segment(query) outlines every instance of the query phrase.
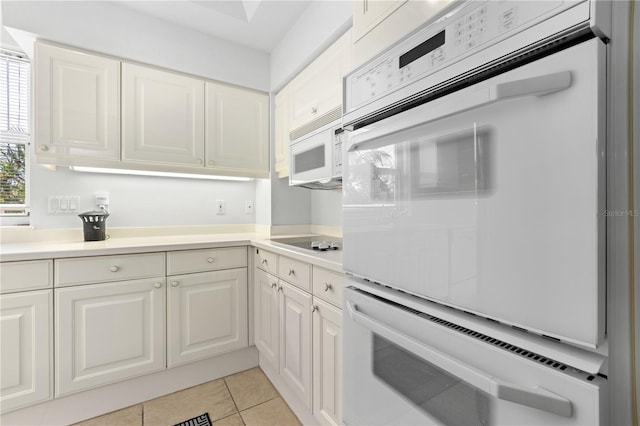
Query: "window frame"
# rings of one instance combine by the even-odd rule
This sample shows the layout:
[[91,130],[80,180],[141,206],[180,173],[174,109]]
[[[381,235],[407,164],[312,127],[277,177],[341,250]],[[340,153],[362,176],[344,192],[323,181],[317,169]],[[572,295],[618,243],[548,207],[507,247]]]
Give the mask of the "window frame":
[[[26,54],[3,48],[0,48],[0,55],[1,65],[4,66],[4,61],[11,61],[27,64],[27,76],[25,81],[21,77],[19,83],[24,81],[27,85],[27,109],[26,114],[21,114],[26,121],[27,132],[11,134],[11,132],[2,132],[3,134],[0,143],[8,143],[18,145],[24,145],[24,177],[25,187],[24,204],[6,204],[0,203],[0,226],[7,226],[30,225],[30,219],[31,174],[31,154],[33,135],[33,116],[32,63]],[[5,210],[23,210],[19,213],[6,213]]]

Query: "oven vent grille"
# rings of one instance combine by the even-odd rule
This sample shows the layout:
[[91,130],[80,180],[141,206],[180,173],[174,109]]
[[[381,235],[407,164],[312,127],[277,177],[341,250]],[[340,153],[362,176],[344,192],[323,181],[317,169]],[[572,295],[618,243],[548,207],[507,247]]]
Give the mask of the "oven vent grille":
[[473,338],[495,346],[519,356],[544,365],[548,367],[563,371],[570,367],[567,365],[549,358],[530,351],[520,347],[486,335],[459,325],[405,306],[377,297],[377,299],[385,301],[385,303],[392,304],[398,308],[445,327],[467,335]]

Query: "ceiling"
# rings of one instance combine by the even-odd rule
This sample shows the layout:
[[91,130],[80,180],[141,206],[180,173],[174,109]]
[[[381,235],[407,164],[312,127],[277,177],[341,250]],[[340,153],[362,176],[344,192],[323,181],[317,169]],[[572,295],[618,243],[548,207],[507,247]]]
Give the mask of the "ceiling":
[[271,52],[297,20],[312,0],[153,0],[149,1],[141,0],[111,0],[116,4],[165,21],[245,46],[266,52]]

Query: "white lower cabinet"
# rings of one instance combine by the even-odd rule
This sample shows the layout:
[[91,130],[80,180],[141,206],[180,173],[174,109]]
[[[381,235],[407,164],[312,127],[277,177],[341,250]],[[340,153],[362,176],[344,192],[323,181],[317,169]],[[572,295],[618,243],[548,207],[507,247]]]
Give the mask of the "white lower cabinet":
[[310,294],[296,288],[292,285],[280,280],[278,289],[280,293],[280,374],[286,384],[294,390],[307,407],[311,408],[312,386],[312,367],[311,344],[312,338],[311,315],[311,306],[312,298]]
[[0,406],[3,413],[28,405],[47,400],[52,397],[52,361],[53,357],[52,320],[52,311],[53,303],[52,290],[42,290],[0,295],[0,302],[0,361]]
[[329,424],[338,425],[342,423],[342,311],[328,303],[314,297],[313,306],[313,414],[323,424]]
[[167,351],[168,355],[167,366],[171,367],[227,352],[248,347],[247,284],[246,268],[225,270],[172,276],[168,278],[167,323]]
[[[337,294],[342,294],[342,274],[329,271],[262,250],[258,250],[254,272],[255,296],[255,340],[262,362],[266,362],[278,373],[281,381],[313,415],[320,424],[342,425],[342,310],[334,305],[341,305],[341,298],[336,298]],[[276,270],[281,278],[264,270],[277,259],[278,266]],[[295,283],[284,281],[294,276],[298,277]],[[301,278],[313,276],[311,283]],[[313,293],[307,292],[307,288],[313,288]]]
[[280,350],[280,341],[279,336],[280,330],[279,293],[277,289],[278,285],[278,279],[272,275],[265,272],[260,269],[256,268],[254,276],[255,292],[254,304],[255,304],[255,320],[254,338],[256,346],[264,358],[273,366],[275,370],[279,370]]
[[57,397],[159,370],[165,369],[165,304],[166,294],[164,277],[111,283],[87,285],[55,289],[55,366],[56,380],[55,393]]

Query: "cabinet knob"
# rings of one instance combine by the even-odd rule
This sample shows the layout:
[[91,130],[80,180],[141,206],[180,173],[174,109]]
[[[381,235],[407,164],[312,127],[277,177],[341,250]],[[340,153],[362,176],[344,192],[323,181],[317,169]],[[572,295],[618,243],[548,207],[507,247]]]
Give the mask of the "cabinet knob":
[[110,271],[114,273],[119,271],[119,267],[116,265],[114,265],[110,267]]
[[171,281],[171,286],[173,287],[177,287],[179,285],[178,281]]
[[203,164],[203,160],[199,158],[199,159],[196,160],[198,164]]
[[311,305],[311,311],[312,313],[318,310],[318,306],[316,305]]
[[315,114],[316,114],[318,109],[316,108],[318,107],[313,107],[312,109],[312,113]]
[[154,283],[154,287],[157,289],[160,289],[162,287],[162,283],[158,282]]
[[267,264],[267,260],[266,258],[261,260],[261,264],[265,265]]
[[214,262],[214,258],[212,257],[208,257],[207,260],[208,263],[212,263]]
[[289,267],[288,274],[289,276],[294,275],[295,275],[295,273],[294,269],[290,268]]
[[324,284],[324,291],[329,291],[332,287],[333,286],[329,283],[326,282],[322,284]]
[[213,160],[209,160],[208,163],[210,165],[215,165],[215,161]]
[[49,149],[48,145],[42,144],[38,146],[41,151],[48,151]]
[[273,288],[277,287],[277,283],[275,282],[274,281],[271,285],[271,288]]
[[282,291],[283,288],[280,284],[277,288],[278,291]]

